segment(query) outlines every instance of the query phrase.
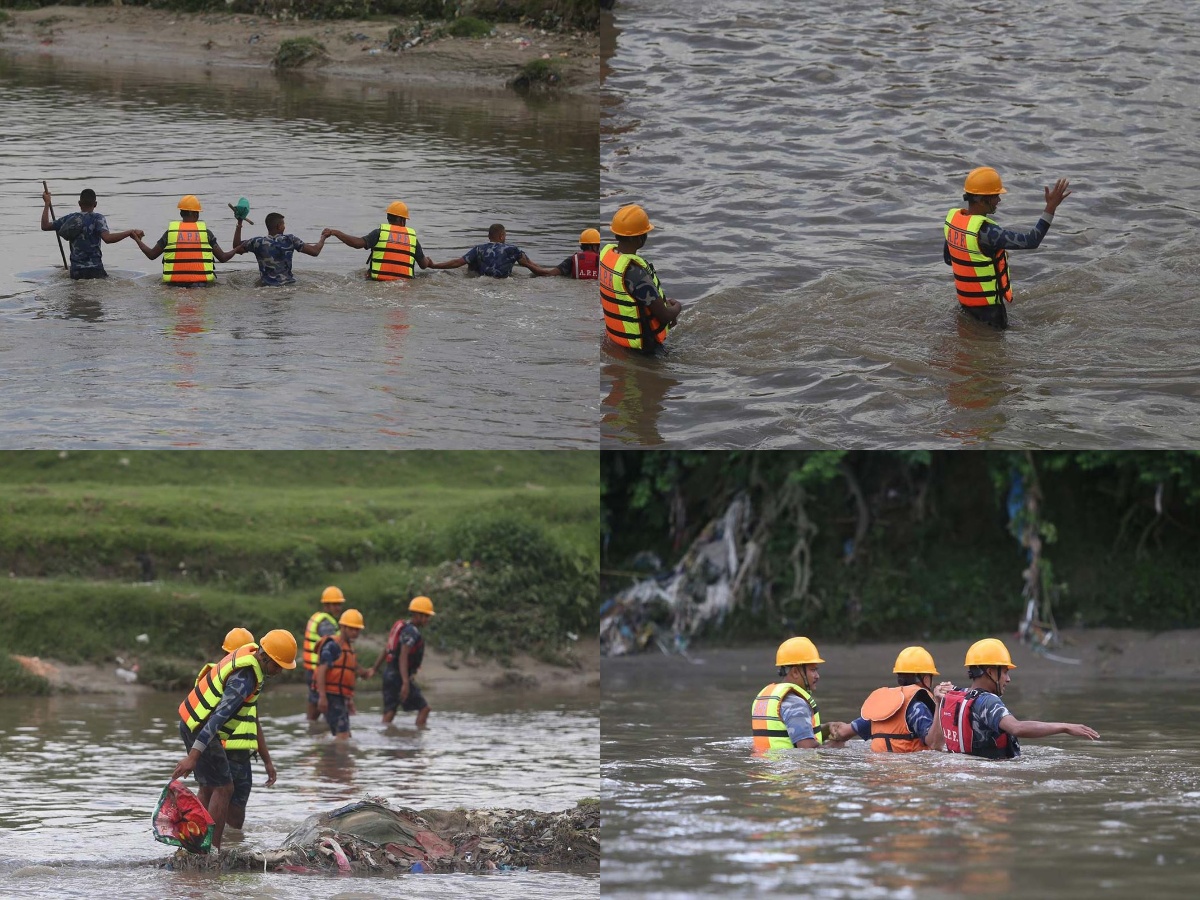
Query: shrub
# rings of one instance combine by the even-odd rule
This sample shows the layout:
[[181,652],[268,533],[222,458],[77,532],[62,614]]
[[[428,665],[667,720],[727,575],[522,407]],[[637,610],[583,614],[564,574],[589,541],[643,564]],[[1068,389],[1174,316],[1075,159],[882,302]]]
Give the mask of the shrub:
[[306,36],[284,40],[280,45],[272,61],[272,65],[278,69],[299,68],[314,59],[320,60],[325,58],[327,54],[325,46],[313,37]]

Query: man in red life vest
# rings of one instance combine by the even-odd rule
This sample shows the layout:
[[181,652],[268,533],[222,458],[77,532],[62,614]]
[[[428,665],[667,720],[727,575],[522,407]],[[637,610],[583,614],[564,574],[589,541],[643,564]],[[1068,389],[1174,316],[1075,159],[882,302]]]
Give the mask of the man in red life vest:
[[1011,714],[1000,698],[1010,680],[1009,670],[1015,668],[1005,645],[999,639],[989,638],[978,641],[968,649],[965,660],[971,682],[970,689],[958,690],[949,682],[940,683],[933,691],[938,707],[929,735],[929,744],[932,748],[994,759],[1014,758],[1020,754],[1019,738],[1038,738],[1058,734],[1068,734],[1097,741],[1099,734],[1087,725],[1060,722],[1020,721]]
[[153,260],[163,256],[163,282],[172,285],[192,286],[212,284],[215,280],[214,260],[225,263],[235,256],[234,251],[224,252],[204,222],[200,221],[201,203],[193,194],[181,198],[178,205],[180,220],[172,222],[153,248],[149,247],[134,233],[134,239],[148,260]]
[[338,620],[339,632],[335,635],[322,638],[317,648],[319,662],[313,679],[318,696],[318,710],[325,715],[331,731],[336,739],[347,739],[351,736],[349,716],[357,713],[354,702],[355,685],[358,677],[368,677],[371,673],[358,663],[353,644],[366,625],[361,614],[357,609],[346,609]]
[[594,280],[598,279],[599,265],[600,235],[598,229],[590,228],[581,233],[579,242],[580,250],[553,268],[548,268],[531,262],[531,270],[535,276],[561,276],[584,280]]
[[862,705],[861,717],[846,725],[831,728],[830,740],[844,741],[856,736],[870,741],[873,752],[912,752],[926,750],[931,746],[929,735],[933,721],[936,704],[932,693],[934,676],[938,674],[931,654],[922,647],[914,646],[903,649],[896,659],[893,670],[897,677],[897,687],[882,687],[873,692]]
[[424,729],[431,709],[414,679],[423,659],[424,641],[420,629],[426,626],[435,614],[432,601],[428,597],[418,596],[410,601],[408,619],[399,619],[393,624],[384,648],[368,674],[372,675],[385,663],[382,688],[384,701],[382,722],[386,724],[392,721],[398,708],[417,712],[416,726]]
[[965,209],[953,208],[947,213],[944,224],[944,262],[952,267],[960,309],[971,317],[997,328],[1007,328],[1006,303],[1012,303],[1012,292],[1006,251],[1037,248],[1052,224],[1055,209],[1071,193],[1067,179],[1059,179],[1053,188],[1044,188],[1046,207],[1039,220],[1029,232],[1021,233],[1001,228],[991,217],[1000,203],[1000,195],[1006,193],[996,169],[981,166],[969,172],[964,185]]

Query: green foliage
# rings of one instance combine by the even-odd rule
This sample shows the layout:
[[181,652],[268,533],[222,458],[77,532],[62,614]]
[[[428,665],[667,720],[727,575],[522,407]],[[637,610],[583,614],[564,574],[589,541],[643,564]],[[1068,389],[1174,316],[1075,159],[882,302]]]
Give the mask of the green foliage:
[[319,60],[327,57],[327,51],[323,44],[308,35],[302,37],[285,39],[281,43],[272,60],[272,65],[278,69],[287,69],[298,68],[315,59]]
[[491,24],[480,19],[472,17],[462,17],[452,21],[445,27],[445,32],[452,36],[473,38],[489,36],[494,28]]
[[9,695],[42,695],[50,693],[50,684],[44,677],[32,674],[6,652],[0,648],[0,696]]

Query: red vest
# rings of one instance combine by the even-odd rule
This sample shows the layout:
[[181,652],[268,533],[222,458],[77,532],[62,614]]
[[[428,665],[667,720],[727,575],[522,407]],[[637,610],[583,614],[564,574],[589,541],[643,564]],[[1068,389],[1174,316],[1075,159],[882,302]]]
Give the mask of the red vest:
[[974,744],[971,709],[981,692],[974,689],[948,691],[944,698],[941,716],[941,723],[948,751],[990,758],[1012,758],[1020,752],[1017,740],[1003,731],[985,746]]
[[587,280],[597,280],[599,275],[599,253],[592,251],[580,251],[572,256],[572,270],[574,279]]

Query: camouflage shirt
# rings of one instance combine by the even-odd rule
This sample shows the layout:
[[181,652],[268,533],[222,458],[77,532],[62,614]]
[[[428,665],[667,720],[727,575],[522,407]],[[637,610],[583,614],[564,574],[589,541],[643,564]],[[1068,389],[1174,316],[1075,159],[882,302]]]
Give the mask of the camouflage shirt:
[[292,260],[294,251],[300,249],[304,243],[300,238],[289,234],[279,234],[251,238],[243,242],[245,249],[256,256],[263,285],[276,286],[294,283],[292,271]]
[[105,216],[96,212],[75,212],[54,220],[52,224],[55,231],[68,240],[70,245],[70,275],[74,278],[82,274],[92,275],[104,273],[101,250],[101,235],[109,231]]
[[514,266],[525,254],[518,247],[505,243],[490,242],[473,247],[464,254],[469,270],[482,275],[499,278],[509,277]]

